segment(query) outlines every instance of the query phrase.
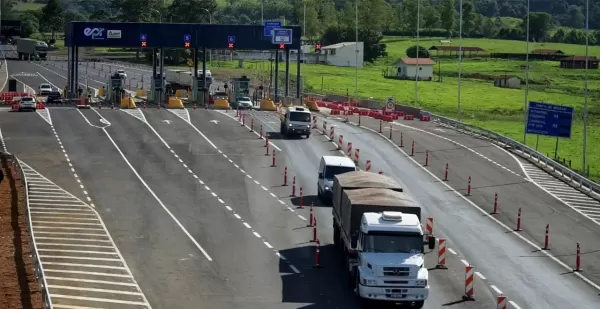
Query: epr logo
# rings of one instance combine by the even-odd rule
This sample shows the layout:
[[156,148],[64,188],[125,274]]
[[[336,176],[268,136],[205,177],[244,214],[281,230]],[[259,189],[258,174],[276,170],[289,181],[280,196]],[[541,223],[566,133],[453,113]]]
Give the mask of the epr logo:
[[92,37],[90,38],[94,40],[97,39],[104,39],[104,35],[105,29],[103,28],[85,28],[84,31],[84,35],[88,37]]

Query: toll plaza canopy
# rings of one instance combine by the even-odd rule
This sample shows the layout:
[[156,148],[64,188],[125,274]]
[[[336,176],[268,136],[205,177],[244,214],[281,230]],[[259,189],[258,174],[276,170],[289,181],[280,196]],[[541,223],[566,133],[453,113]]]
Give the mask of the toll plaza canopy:
[[[70,22],[65,28],[65,45],[69,47],[118,47],[131,48],[138,47],[157,48],[161,47],[178,48],[194,48],[221,49],[231,48],[229,44],[233,44],[234,49],[254,49],[259,50],[278,49],[280,44],[273,44],[270,37],[264,35],[264,25],[238,25],[204,24],[152,23],[124,23],[102,22]],[[292,29],[292,40],[291,44],[286,45],[286,49],[299,49],[301,44],[301,28],[297,26],[287,26],[283,29]]]

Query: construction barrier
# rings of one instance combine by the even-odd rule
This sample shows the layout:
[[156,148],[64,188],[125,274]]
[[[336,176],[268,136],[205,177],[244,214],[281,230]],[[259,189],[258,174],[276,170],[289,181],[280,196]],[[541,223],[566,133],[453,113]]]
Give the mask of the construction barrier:
[[144,96],[144,91],[143,89],[140,89],[136,90],[136,95],[137,97],[141,97]]
[[88,100],[89,99],[77,99],[76,102],[76,107],[79,109],[89,109],[90,107]]
[[446,243],[446,239],[444,238],[439,238],[438,241],[438,263],[436,266],[436,268],[446,269]]
[[103,87],[99,89],[98,90],[98,96],[103,97],[105,96],[105,88]]
[[181,99],[176,97],[169,97],[168,101],[167,108],[174,109],[183,109],[184,107],[183,103]]
[[428,217],[426,221],[426,235],[431,236],[433,235],[433,224],[434,220],[433,217]]
[[463,297],[464,300],[473,300],[474,290],[474,267],[470,266],[466,266],[465,269],[465,294]]
[[310,111],[314,112],[318,112],[320,111],[319,107],[314,99],[305,99],[304,101],[303,99],[303,103]]
[[497,309],[507,309],[507,307],[508,301],[506,296],[501,295],[497,297]]
[[404,120],[414,120],[414,115],[411,115],[407,114],[404,116]]

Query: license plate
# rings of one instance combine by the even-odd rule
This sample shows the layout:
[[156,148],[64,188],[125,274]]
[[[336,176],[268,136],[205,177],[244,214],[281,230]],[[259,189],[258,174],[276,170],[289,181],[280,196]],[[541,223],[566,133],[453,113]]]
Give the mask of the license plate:
[[391,297],[394,298],[403,298],[403,294],[391,294]]

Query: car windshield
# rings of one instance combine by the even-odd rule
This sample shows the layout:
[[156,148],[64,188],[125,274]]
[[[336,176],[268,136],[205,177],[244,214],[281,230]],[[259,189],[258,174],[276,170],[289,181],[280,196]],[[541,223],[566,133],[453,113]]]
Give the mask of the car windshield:
[[327,166],[325,170],[325,179],[333,179],[334,176],[337,175],[345,173],[350,172],[356,171],[356,169],[352,167],[336,166]]
[[122,74],[126,73],[125,72],[124,70],[117,70],[117,73]]
[[388,253],[423,253],[423,238],[420,234],[410,233],[396,233],[392,234],[376,233],[364,235],[363,244],[363,252]]
[[250,98],[246,97],[241,97],[237,99],[238,101],[243,102],[251,102]]
[[21,101],[24,102],[32,102],[33,100],[33,98],[22,98]]
[[301,112],[291,112],[290,115],[290,121],[305,122],[310,122],[311,120],[311,116],[309,113]]
[[51,86],[47,84],[43,84],[39,86],[41,87],[39,88],[44,89],[51,89]]

